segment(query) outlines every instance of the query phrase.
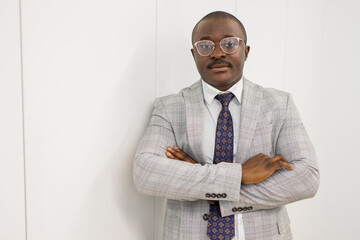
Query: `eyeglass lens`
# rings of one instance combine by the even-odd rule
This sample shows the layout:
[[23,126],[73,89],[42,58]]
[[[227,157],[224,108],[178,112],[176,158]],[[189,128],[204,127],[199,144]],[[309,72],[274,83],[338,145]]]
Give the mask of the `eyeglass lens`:
[[[239,39],[234,37],[229,37],[231,38],[225,38],[220,41],[220,47],[223,52],[229,54],[233,53],[238,49],[239,45]],[[215,43],[209,40],[203,40],[196,43],[195,46],[199,54],[203,56],[207,56],[211,55],[215,48]]]

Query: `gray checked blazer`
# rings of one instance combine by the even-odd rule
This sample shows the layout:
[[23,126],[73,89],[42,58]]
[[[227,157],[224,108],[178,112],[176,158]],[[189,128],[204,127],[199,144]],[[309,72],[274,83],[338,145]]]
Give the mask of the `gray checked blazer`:
[[[137,150],[134,162],[133,175],[135,184],[139,192],[154,196],[159,196],[167,198],[167,203],[164,227],[163,240],[203,240],[208,239],[206,235],[207,227],[206,215],[209,210],[208,200],[219,200],[222,216],[242,213],[246,240],[265,240],[292,239],[289,220],[285,205],[302,199],[313,197],[316,193],[319,185],[319,172],[315,153],[290,94],[277,90],[264,88],[244,79],[244,84],[241,109],[238,154],[233,163],[221,163],[214,165],[206,163],[203,156],[202,142],[204,104],[202,87],[200,81],[174,95],[163,97],[156,100],[154,109],[149,124]],[[281,154],[294,166],[294,170],[280,169],[267,179],[257,184],[241,185],[242,164],[257,153],[261,153],[271,156]],[[165,156],[166,146],[179,146],[200,164],[193,164],[169,159]]]

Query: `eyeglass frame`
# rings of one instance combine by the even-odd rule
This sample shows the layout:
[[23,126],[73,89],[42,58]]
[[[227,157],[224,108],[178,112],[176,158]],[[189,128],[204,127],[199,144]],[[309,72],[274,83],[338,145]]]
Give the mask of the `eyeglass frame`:
[[[216,43],[210,40],[205,40],[207,39],[201,40],[200,40],[194,43],[193,46],[196,50],[199,55],[204,57],[209,56],[215,51],[216,45],[219,45],[222,52],[229,55],[233,54],[239,49],[240,45],[240,41],[244,42],[246,45],[246,41],[244,39],[237,37],[227,37],[222,39],[221,38],[220,42]],[[234,52],[230,53],[225,52],[222,48],[222,47],[220,43],[224,40],[229,38],[234,38],[238,40],[238,47]],[[212,50],[210,54],[204,55],[200,54],[199,49],[198,51],[197,45],[199,42],[203,42],[204,41],[209,41],[213,43],[214,43],[213,49]]]

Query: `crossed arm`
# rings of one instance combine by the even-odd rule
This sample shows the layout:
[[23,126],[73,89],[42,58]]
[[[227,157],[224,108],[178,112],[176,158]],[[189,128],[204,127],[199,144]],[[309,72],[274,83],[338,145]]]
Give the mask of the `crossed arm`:
[[[246,162],[242,164],[241,187],[239,200],[233,201],[220,201],[221,211],[223,216],[233,214],[232,208],[242,208],[251,206],[252,210],[275,208],[296,201],[312,197],[316,194],[319,186],[319,172],[315,152],[291,97],[288,100],[288,107],[287,114],[280,132],[275,143],[275,151],[278,155],[271,157],[261,153],[249,158]],[[168,146],[166,150],[165,154],[169,159],[191,163],[196,163],[186,152],[176,146],[172,147]]]
[[275,153],[282,153],[272,158],[262,154],[258,154],[242,164],[236,163],[220,163],[216,165],[204,164],[194,164],[194,160],[184,151],[179,148],[165,146],[178,146],[175,137],[176,131],[182,132],[182,129],[173,128],[172,121],[168,116],[162,103],[158,100],[148,128],[142,141],[139,146],[134,164],[134,181],[139,191],[143,193],[155,196],[161,196],[171,199],[191,201],[198,200],[211,200],[206,197],[207,192],[222,193],[227,193],[227,198],[220,201],[222,215],[228,215],[233,214],[231,210],[235,207],[241,207],[252,206],[253,210],[274,208],[296,201],[314,196],[318,188],[319,182],[319,176],[315,154],[301,121],[292,102],[290,100],[287,117],[280,132],[274,147]]
[[[242,166],[242,175],[241,184],[252,184],[260,182],[266,179],[272,175],[275,171],[281,168],[291,170],[295,167],[289,163],[282,155],[277,155],[272,158],[264,154],[260,153],[246,161]],[[165,154],[168,158],[172,159],[186,162],[195,164],[198,163],[194,160],[186,153],[176,146],[172,147],[168,146]]]

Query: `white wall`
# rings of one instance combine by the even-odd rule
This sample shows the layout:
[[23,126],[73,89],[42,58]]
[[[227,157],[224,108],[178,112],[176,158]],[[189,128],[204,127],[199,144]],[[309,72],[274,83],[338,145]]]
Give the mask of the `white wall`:
[[25,239],[25,215],[24,184],[24,168],[23,145],[22,99],[21,76],[20,33],[19,6],[19,2],[8,0],[1,0],[0,3],[0,239],[22,240]]
[[321,186],[316,198],[288,205],[295,240],[342,239],[359,239],[357,205],[360,195],[356,185],[360,180],[357,170],[360,166],[357,156],[360,114],[356,103],[360,102],[359,90],[360,38],[360,17],[357,13],[360,4],[355,0],[309,1],[280,0],[266,1],[214,0],[186,1],[160,0],[118,1],[24,0],[20,1],[0,0],[0,231],[0,240],[33,240],[64,239],[68,240],[109,239],[158,240],[161,236],[165,200],[141,195],[137,193],[132,182],[132,158],[147,122],[154,98],[176,92],[199,79],[190,51],[191,46],[190,37],[193,26],[205,14],[214,10],[224,10],[234,14],[244,23],[248,33],[248,42],[251,47],[250,55],[245,67],[245,76],[262,85],[292,92],[309,134],[317,150],[321,173]]
[[[152,220],[153,216],[153,198],[141,196],[135,189],[132,180],[132,159],[139,139],[147,122],[149,111],[154,98],[155,73],[154,69],[155,51],[155,1],[121,2],[117,1],[27,0],[22,5],[24,99],[27,195],[28,239],[33,240],[62,239],[122,239],[149,239],[153,234]],[[141,18],[136,14],[140,4],[147,10],[141,12]]]

